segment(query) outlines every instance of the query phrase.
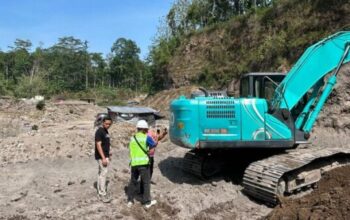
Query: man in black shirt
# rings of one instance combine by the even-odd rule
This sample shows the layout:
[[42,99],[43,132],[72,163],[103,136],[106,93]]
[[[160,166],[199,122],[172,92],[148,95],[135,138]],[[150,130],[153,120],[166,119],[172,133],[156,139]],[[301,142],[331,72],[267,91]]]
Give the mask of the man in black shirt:
[[103,121],[102,126],[97,129],[95,135],[95,158],[98,163],[98,177],[97,186],[98,194],[104,203],[105,202],[110,202],[110,199],[106,191],[106,179],[108,171],[109,163],[109,157],[111,156],[110,151],[110,137],[108,131],[108,130],[112,123],[111,117],[107,117],[103,119]]

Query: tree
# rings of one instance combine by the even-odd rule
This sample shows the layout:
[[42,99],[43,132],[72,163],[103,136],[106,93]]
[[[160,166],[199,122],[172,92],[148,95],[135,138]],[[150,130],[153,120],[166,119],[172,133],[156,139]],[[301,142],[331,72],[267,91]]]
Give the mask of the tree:
[[18,78],[19,78],[25,75],[28,76],[30,75],[30,70],[32,63],[31,54],[30,56],[30,51],[32,44],[29,40],[26,40],[16,39],[14,43],[14,46],[8,47],[12,49],[11,50],[7,55],[6,59],[7,73],[8,77],[12,76],[11,77],[15,84],[16,83],[17,83]]
[[30,51],[30,50],[32,46],[32,44],[30,40],[28,40],[16,39],[14,43],[14,46],[10,46],[9,48],[11,48],[11,49],[16,51],[19,50],[23,50]]
[[171,33],[173,36],[182,35],[188,33],[190,29],[189,28],[189,24],[187,19],[187,15],[188,9],[191,5],[191,1],[189,0],[179,0],[175,1],[166,18],[168,26],[170,27]]
[[142,73],[140,65],[140,61],[139,56],[140,50],[134,41],[123,38],[118,38],[111,48],[112,56],[110,64],[110,72],[112,79],[113,86],[119,86],[129,88],[134,88],[139,86],[140,80]]
[[104,76],[106,72],[105,70],[106,66],[105,60],[103,58],[101,53],[90,53],[91,67],[91,69],[93,77],[93,87],[95,88],[97,84],[101,83],[99,84],[102,86],[103,86],[104,78]]
[[[82,41],[71,36],[67,37],[59,38],[58,42],[52,47],[47,50],[46,60],[50,61],[49,81],[53,82],[54,90],[62,90],[63,89],[71,91],[78,91],[88,88],[88,83],[90,63],[89,55],[87,51],[88,47],[88,41]],[[85,81],[85,85],[80,82]]]
[[111,52],[115,55],[113,56],[118,57],[126,59],[139,59],[139,58],[138,54],[140,53],[140,49],[139,49],[134,41],[123,38],[120,38],[116,40],[111,49]]

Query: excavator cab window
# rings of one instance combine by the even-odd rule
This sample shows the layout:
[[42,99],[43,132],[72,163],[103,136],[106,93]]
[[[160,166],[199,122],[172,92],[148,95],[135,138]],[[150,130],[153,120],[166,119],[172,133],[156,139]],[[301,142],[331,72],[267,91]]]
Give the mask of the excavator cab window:
[[265,96],[264,94],[266,100],[270,101],[273,97],[274,96],[274,92],[276,88],[275,84],[271,83],[273,82],[268,81],[264,81],[264,89],[263,87],[265,94]]
[[246,74],[241,77],[240,86],[240,91],[241,97],[246,98],[253,98],[251,97],[259,98],[263,98],[269,101],[273,98],[274,94],[274,92],[279,83],[284,79],[285,75],[286,74],[280,73],[250,73]]
[[240,83],[240,91],[241,97],[251,97],[252,94],[250,93],[249,86],[249,77],[242,77]]

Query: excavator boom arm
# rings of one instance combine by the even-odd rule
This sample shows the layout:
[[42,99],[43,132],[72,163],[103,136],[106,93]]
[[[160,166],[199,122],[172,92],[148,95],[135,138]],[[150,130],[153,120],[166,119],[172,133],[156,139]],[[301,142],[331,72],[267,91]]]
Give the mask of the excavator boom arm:
[[345,31],[343,32],[339,32],[322,40],[308,48],[289,72],[285,78],[276,89],[272,103],[273,107],[277,109],[280,108],[287,109],[291,111],[308,91],[316,85],[326,75],[340,65],[350,61],[350,57],[349,53],[345,53],[350,42],[350,31]]

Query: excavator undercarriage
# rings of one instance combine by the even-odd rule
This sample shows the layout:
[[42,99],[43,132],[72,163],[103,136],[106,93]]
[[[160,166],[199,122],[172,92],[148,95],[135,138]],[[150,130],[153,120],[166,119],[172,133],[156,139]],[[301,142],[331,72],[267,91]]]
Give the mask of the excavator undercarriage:
[[335,148],[309,149],[300,149],[290,150],[287,154],[283,154],[270,157],[269,158],[251,163],[245,171],[243,179],[244,192],[253,197],[268,203],[273,204],[278,203],[280,198],[284,196],[293,194],[315,186],[324,173],[338,167],[343,166],[350,165],[350,148]]
[[[240,163],[244,170],[242,184],[244,188],[244,193],[256,199],[272,205],[279,203],[280,199],[283,197],[295,194],[315,187],[325,173],[335,168],[343,166],[350,166],[350,148],[304,148],[302,149],[294,149],[269,157],[268,154],[261,156],[263,159],[252,162],[246,167]],[[232,161],[230,161],[228,151],[208,151],[192,150],[183,157],[182,169],[202,179],[208,179],[224,169],[231,170],[225,166],[232,165]]]

